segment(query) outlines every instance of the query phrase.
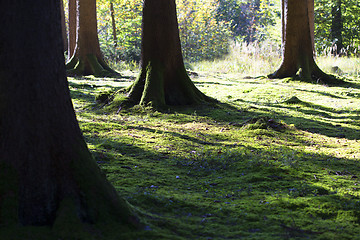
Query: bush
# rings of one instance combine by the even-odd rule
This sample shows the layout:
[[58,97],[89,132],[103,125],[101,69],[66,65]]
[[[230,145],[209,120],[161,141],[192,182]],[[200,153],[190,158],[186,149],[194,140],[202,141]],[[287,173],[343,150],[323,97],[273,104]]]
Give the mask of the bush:
[[[196,61],[220,57],[228,52],[230,35],[229,26],[225,21],[217,21],[215,17],[217,6],[217,0],[198,1],[192,0],[177,0],[177,7],[180,35],[184,57],[185,61]],[[106,59],[110,61],[126,61],[128,62],[135,61],[139,62],[141,51],[141,31],[142,9],[142,0],[113,0],[117,33],[117,43],[115,44],[112,31],[109,0],[98,0],[98,13],[99,39],[103,53]]]
[[230,24],[224,21],[216,21],[216,12],[218,5],[216,0],[201,1],[191,0],[178,0],[177,2],[179,27],[183,53],[185,60],[192,62],[197,61],[218,58],[228,53],[229,49],[229,41],[231,36],[230,29]]
[[114,13],[116,24],[116,30],[117,42],[115,43],[112,30],[109,0],[100,0],[97,7],[98,13],[99,39],[102,51],[106,59],[110,61],[126,61],[128,62],[140,60],[141,46],[141,30],[142,8],[142,0],[113,0]]

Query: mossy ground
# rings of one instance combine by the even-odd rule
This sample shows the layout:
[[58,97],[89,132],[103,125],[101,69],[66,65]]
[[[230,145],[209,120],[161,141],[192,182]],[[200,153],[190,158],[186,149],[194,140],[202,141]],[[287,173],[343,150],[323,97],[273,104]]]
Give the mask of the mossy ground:
[[197,87],[208,96],[218,99],[222,103],[182,108],[171,108],[163,113],[144,108],[121,109],[109,105],[96,103],[95,96],[120,90],[130,85],[137,73],[123,72],[121,79],[105,78],[69,78],[73,101],[84,136],[96,160],[120,194],[136,207],[148,225],[146,230],[130,234],[128,239],[360,239],[360,82],[351,79],[346,86],[334,87],[267,78],[243,79],[235,74],[213,73],[201,73],[193,79]]

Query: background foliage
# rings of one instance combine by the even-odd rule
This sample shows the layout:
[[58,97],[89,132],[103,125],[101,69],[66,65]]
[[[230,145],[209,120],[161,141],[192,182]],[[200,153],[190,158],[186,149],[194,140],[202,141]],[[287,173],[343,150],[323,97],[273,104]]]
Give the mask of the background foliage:
[[[281,38],[281,0],[176,0],[180,33],[185,61],[190,62],[195,62],[220,58],[228,54],[233,46],[245,46],[241,43],[251,44],[255,43],[260,45],[264,43],[268,46],[270,44],[280,52]],[[111,61],[139,62],[140,58],[141,38],[141,22],[142,0],[112,0],[114,7],[116,26],[117,44],[115,44],[112,34],[110,11],[110,0],[98,0],[98,14],[99,36],[101,47],[106,58]],[[359,30],[360,26],[360,1],[344,0],[315,0],[315,46],[318,55],[333,53],[332,48],[339,43],[339,37],[332,32],[332,26],[337,20],[333,14],[341,12],[341,20],[342,28],[340,32],[343,48],[342,55],[358,55],[360,40]]]
[[[182,43],[184,58],[189,61],[196,61],[204,59],[212,59],[227,54],[229,45],[230,35],[229,27],[226,21],[216,20],[215,16],[217,9],[217,0],[177,0],[177,7],[180,36]],[[109,59],[119,61],[134,61],[138,62],[140,60],[141,44],[141,28],[142,0],[113,0],[116,24],[118,42],[116,48],[112,33],[112,29],[110,15],[110,4],[109,0],[100,0],[98,3],[98,14],[99,38],[104,55]]]
[[343,27],[341,31],[342,38],[344,50],[346,55],[358,55],[360,40],[359,30],[360,26],[360,2],[351,0],[316,0],[315,3],[315,40],[316,44],[315,46],[318,53],[328,53],[331,47],[338,43],[338,39],[332,37],[331,29],[332,23],[335,20],[333,15],[335,10],[335,12],[341,11],[342,16],[341,19]]

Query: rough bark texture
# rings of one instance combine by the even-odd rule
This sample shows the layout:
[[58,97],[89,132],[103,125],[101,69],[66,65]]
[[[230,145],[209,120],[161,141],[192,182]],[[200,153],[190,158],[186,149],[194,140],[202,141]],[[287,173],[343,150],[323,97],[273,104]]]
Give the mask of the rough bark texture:
[[[3,25],[0,29],[0,233],[10,225],[39,225],[62,226],[73,219],[82,224],[105,224],[112,221],[137,224],[136,219],[127,203],[119,197],[116,191],[101,172],[86,146],[75,116],[66,79],[63,52],[63,42],[61,37],[60,6],[59,1],[38,0],[28,1],[19,1],[5,0],[0,2],[0,21]],[[6,239],[17,239],[13,235]]]
[[76,22],[77,20],[76,35],[76,43],[75,48],[73,54],[71,58],[67,64],[67,69],[70,74],[77,75],[89,75],[104,76],[118,74],[113,70],[104,62],[100,49],[97,30],[96,4],[96,0],[77,0],[77,5],[76,11],[77,15]]
[[132,103],[143,105],[150,104],[155,107],[161,107],[167,105],[184,105],[195,104],[211,100],[197,89],[188,76],[184,66],[180,42],[176,10],[175,0],[145,0],[143,6],[142,39],[141,72],[132,87],[129,93],[129,98]]
[[308,14],[313,13],[313,8],[314,6],[312,0],[284,0],[282,4],[283,13],[282,11],[283,33],[283,41],[282,45],[283,59],[281,66],[277,71],[268,77],[277,78],[294,77],[301,68],[300,78],[305,81],[314,82],[329,83],[333,84],[339,81],[335,77],[325,74],[317,65],[314,60],[313,52],[312,33],[311,35],[312,28],[310,23],[313,18]]

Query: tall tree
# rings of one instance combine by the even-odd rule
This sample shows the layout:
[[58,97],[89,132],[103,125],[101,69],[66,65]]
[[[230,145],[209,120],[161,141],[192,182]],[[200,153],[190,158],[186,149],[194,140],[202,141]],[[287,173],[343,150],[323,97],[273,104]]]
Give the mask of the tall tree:
[[[0,29],[0,235],[7,227],[24,225],[49,226],[64,226],[75,223],[74,229],[86,229],[92,224],[105,224],[113,221],[128,225],[137,225],[138,221],[128,204],[118,194],[102,173],[93,159],[84,141],[75,116],[66,79],[61,32],[60,13],[60,2],[44,0],[22,1],[0,1],[0,21],[2,25]],[[16,239],[13,235],[6,239]],[[30,239],[28,237],[18,239]]]
[[274,73],[268,76],[272,78],[277,78],[294,77],[300,69],[300,78],[305,81],[313,82],[332,83],[338,82],[338,80],[332,76],[325,73],[319,68],[315,62],[313,54],[314,53],[313,49],[312,32],[313,28],[311,22],[313,18],[309,13],[313,14],[314,5],[312,0],[282,0],[282,36],[282,51],[283,59],[280,68]]
[[342,0],[335,0],[335,3],[333,4],[331,14],[332,14],[331,33],[331,37],[333,44],[333,54],[336,55],[340,54],[343,47],[343,39],[342,35],[343,27],[342,6]]
[[[104,60],[100,48],[97,30],[96,4],[96,0],[76,0],[76,41],[75,48],[67,65],[67,69],[70,74],[81,75],[95,75],[99,76],[116,74],[116,72],[109,67]],[[73,7],[71,10],[69,5],[70,14],[70,18],[73,17]],[[70,43],[70,48],[74,45]],[[73,29],[69,30],[73,32]],[[71,0],[68,2],[71,3]]]
[[77,0],[68,0],[68,19],[69,23],[68,38],[68,60],[71,59],[71,58],[74,54],[76,43],[76,39],[77,21],[76,4]]
[[114,1],[110,0],[109,7],[110,7],[110,11],[112,27],[112,31],[114,43],[114,46],[116,49],[117,45],[117,31],[116,27],[115,14],[113,2]]
[[141,71],[137,79],[134,83],[129,93],[129,101],[139,105],[150,104],[155,107],[161,107],[167,105],[185,105],[194,104],[211,100],[198,90],[190,79],[185,69],[181,49],[178,26],[175,0],[145,0],[143,6],[142,35]]
[[64,51],[67,50],[68,46],[67,44],[68,44],[67,36],[66,25],[65,16],[63,0],[60,0],[60,6],[61,20],[62,30],[62,34],[64,45]]

